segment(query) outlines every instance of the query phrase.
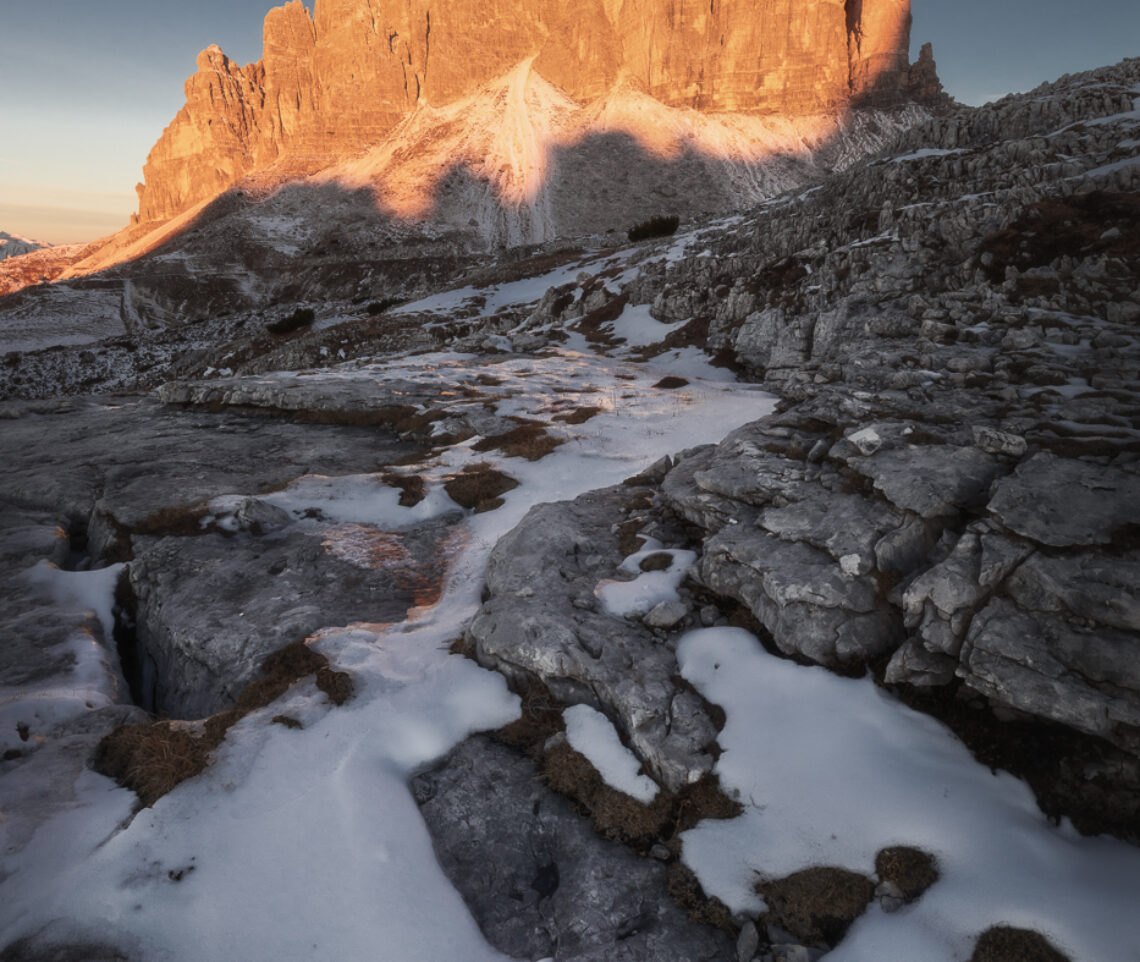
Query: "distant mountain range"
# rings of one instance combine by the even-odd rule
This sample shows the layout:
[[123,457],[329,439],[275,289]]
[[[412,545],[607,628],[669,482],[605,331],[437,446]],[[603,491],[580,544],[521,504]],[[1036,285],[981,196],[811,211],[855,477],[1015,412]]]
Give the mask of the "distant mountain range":
[[10,234],[0,230],[0,261],[13,257],[19,256],[51,246],[51,245],[19,235]]

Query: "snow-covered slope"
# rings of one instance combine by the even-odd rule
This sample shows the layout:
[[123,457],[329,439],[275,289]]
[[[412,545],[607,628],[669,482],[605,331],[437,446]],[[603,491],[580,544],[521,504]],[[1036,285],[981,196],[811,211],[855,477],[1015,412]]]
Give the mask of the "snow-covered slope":
[[675,214],[685,217],[740,208],[783,192],[827,170],[840,168],[881,148],[892,136],[929,115],[922,107],[789,118],[727,113],[713,114],[667,106],[631,84],[619,84],[594,102],[578,104],[536,73],[527,59],[512,71],[463,100],[441,108],[421,106],[365,156],[322,172],[317,180],[373,190],[380,207],[400,219],[439,221],[476,228],[483,239],[497,245],[544,242],[556,237],[624,229],[653,215]]
[[51,246],[51,245],[22,236],[0,231],[0,260],[18,256]]

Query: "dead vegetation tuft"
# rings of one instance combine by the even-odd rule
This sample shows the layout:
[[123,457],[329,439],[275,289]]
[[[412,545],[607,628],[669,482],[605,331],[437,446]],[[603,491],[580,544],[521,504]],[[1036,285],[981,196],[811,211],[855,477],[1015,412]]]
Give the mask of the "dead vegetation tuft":
[[622,294],[583,316],[577,323],[576,327],[585,337],[588,342],[611,346],[615,346],[619,343],[613,336],[611,332],[603,331],[603,327],[611,325],[621,316],[629,302],[629,295]]
[[464,508],[474,509],[477,514],[496,509],[504,503],[502,495],[518,486],[518,482],[485,461],[465,467],[463,471],[446,482],[444,488],[451,499]]
[[[544,684],[536,678],[529,676],[521,693],[521,714],[517,720],[497,730],[494,734],[499,741],[522,752],[532,759],[540,759],[546,742],[557,733],[564,731],[563,704],[555,699]],[[471,657],[475,653],[469,649],[462,652]]]
[[551,453],[555,449],[565,441],[551,436],[541,424],[527,423],[502,434],[481,439],[474,446],[474,450],[481,452],[497,450],[507,457],[521,457],[531,461],[537,461]]
[[543,777],[551,788],[577,802],[588,811],[598,832],[605,837],[639,849],[646,849],[661,837],[668,835],[673,816],[673,797],[661,790],[651,803],[646,804],[607,785],[593,765],[565,741],[561,741],[546,751],[543,761]]
[[639,551],[647,539],[638,533],[646,526],[646,520],[642,518],[633,518],[617,526],[618,548],[624,558]]
[[1035,931],[1005,926],[994,926],[982,933],[979,937],[969,962],[1070,962],[1069,958],[1057,950],[1041,935]]
[[318,689],[326,694],[334,705],[341,706],[351,699],[354,693],[354,688],[351,677],[348,673],[341,671],[336,671],[327,666],[319,669],[316,674],[316,685]]
[[561,734],[565,729],[562,712],[566,706],[557,699],[540,679],[529,675],[520,692],[522,704],[520,718],[493,733],[497,739],[538,762],[543,778],[552,789],[569,798],[592,820],[599,833],[644,854],[657,842],[674,843],[678,834],[706,818],[736,818],[743,810],[739,804],[725,795],[715,777],[708,776],[674,794],[662,789],[654,800],[647,805],[607,785],[590,761],[572,748]]
[[217,745],[169,722],[121,726],[102,739],[97,749],[95,765],[97,771],[109,776],[137,793],[143,806],[147,808],[181,782],[200,773],[208,763],[208,753]]
[[426,495],[426,483],[423,477],[416,475],[406,475],[390,471],[382,473],[382,480],[386,485],[396,488],[400,491],[399,504],[405,507],[413,507],[423,501]]
[[565,412],[554,416],[554,420],[566,423],[572,425],[582,424],[596,416],[602,412],[602,408],[595,406],[581,406],[570,412]]
[[776,924],[807,943],[824,943],[834,946],[842,939],[852,922],[862,914],[874,896],[875,885],[863,875],[835,867],[813,867],[777,880],[759,881],[754,887],[763,897],[769,908],[767,922]]
[[659,571],[666,570],[672,566],[673,562],[673,555],[667,552],[655,552],[642,559],[639,564],[639,568],[643,572]]
[[939,877],[936,861],[933,856],[913,847],[899,846],[882,849],[876,856],[876,872],[881,881],[889,881],[899,888],[905,901],[910,902],[919,898]]
[[679,860],[669,864],[667,872],[667,892],[686,912],[691,921],[697,924],[713,926],[735,934],[737,928],[733,923],[731,912],[718,898],[707,896],[695,874]]
[[[94,760],[95,770],[115,779],[118,783],[136,792],[143,807],[149,807],[181,782],[202,772],[208,766],[210,753],[221,743],[229,729],[248,714],[270,704],[299,679],[316,673],[318,687],[338,706],[352,695],[351,676],[328,668],[328,659],[299,640],[269,655],[262,666],[263,676],[249,683],[238,696],[234,707],[217,713],[200,723],[162,721],[119,726],[103,738],[97,747]],[[278,715],[271,721],[291,727],[300,727],[300,723],[288,716]]]

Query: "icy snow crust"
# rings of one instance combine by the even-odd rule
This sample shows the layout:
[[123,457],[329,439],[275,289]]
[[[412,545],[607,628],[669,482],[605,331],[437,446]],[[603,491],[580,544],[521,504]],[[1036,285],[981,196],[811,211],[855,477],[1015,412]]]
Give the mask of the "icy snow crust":
[[866,680],[844,679],[821,668],[805,668],[767,654],[753,636],[740,629],[721,628],[690,632],[677,650],[683,676],[728,714],[718,741],[724,751],[715,768],[726,791],[736,791],[747,811],[732,822],[706,821],[683,835],[683,857],[707,890],[736,911],[755,911],[764,904],[752,889],[758,870],[775,879],[814,865],[831,865],[873,876],[876,851],[886,846],[910,845],[936,855],[942,877],[915,904],[888,915],[874,903],[827,959],[836,962],[914,961],[955,962],[968,958],[977,935],[991,925],[1004,924],[1039,930],[1076,962],[1108,962],[1140,959],[1140,850],[1115,840],[1081,837],[1068,823],[1050,827],[1026,785],[1008,774],[991,775],[941,723],[908,709]]
[[[647,538],[647,547],[627,558],[620,567],[623,572],[636,575],[632,581],[605,580],[595,588],[595,594],[607,612],[616,617],[634,617],[644,615],[662,602],[678,601],[680,597],[677,591],[688,569],[697,559],[696,552],[673,549],[662,551],[659,543]],[[641,571],[639,566],[642,560],[654,554],[669,554],[672,559],[669,567],[661,570]]]
[[648,805],[658,794],[658,787],[652,779],[639,773],[641,765],[636,756],[622,744],[616,729],[606,716],[587,705],[576,705],[566,709],[563,714],[567,739],[571,747],[586,757],[598,771],[607,785]]
[[[522,483],[498,510],[463,519],[463,547],[451,564],[442,599],[397,625],[365,624],[322,631],[311,642],[339,668],[353,673],[357,697],[334,710],[310,682],[302,682],[267,709],[250,715],[229,731],[208,770],[131,818],[134,795],[89,770],[75,781],[72,800],[46,821],[22,848],[0,820],[6,878],[0,885],[0,945],[39,932],[56,940],[112,942],[147,960],[199,962],[213,957],[248,960],[389,959],[398,962],[504,959],[488,946],[440,867],[405,781],[474,731],[497,727],[518,717],[518,701],[500,676],[446,651],[479,605],[483,573],[490,548],[537,502],[568,498],[632,475],[667,453],[706,441],[772,410],[774,399],[765,393],[724,382],[695,382],[682,391],[655,391],[650,385],[672,369],[571,353],[508,359],[490,368],[502,381],[498,413],[541,412],[560,397],[603,407],[603,412],[582,425],[566,427],[566,443],[538,463],[503,457],[497,463]],[[416,519],[371,477],[308,478],[267,499],[294,513],[315,506],[344,520],[397,528]],[[455,383],[488,370],[485,360],[457,354],[431,354],[310,373],[310,377],[440,378]],[[425,471],[431,491],[419,515],[459,509],[438,489],[440,477],[474,461],[497,461],[493,455],[471,451],[473,441],[452,448]],[[108,603],[114,580],[106,574],[100,598],[88,597],[92,578],[69,586],[62,571],[59,590],[77,591],[99,612]],[[288,714],[304,723],[300,731],[269,723],[273,715]],[[223,496],[212,506],[223,515],[232,502]]]

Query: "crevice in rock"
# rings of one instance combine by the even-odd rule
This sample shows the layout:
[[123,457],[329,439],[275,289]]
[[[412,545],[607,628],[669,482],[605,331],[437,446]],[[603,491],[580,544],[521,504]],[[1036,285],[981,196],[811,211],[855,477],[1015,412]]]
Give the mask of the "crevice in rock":
[[1137,759],[1104,740],[1048,721],[1000,719],[979,695],[974,699],[960,681],[931,691],[907,685],[889,686],[894,695],[910,708],[936,718],[949,727],[978,760],[993,771],[1003,770],[1025,780],[1033,791],[1040,809],[1054,823],[1066,817],[1084,835],[1108,834],[1135,843],[1140,843],[1140,800],[1129,788],[1137,778]]
[[66,532],[68,540],[68,557],[60,566],[63,570],[72,571],[82,571],[89,570],[92,566],[92,560],[89,549],[88,525],[86,520],[81,518],[70,518],[68,524]]
[[113,635],[122,673],[127,683],[131,701],[151,714],[159,714],[163,711],[158,699],[157,668],[153,658],[139,637],[137,626],[138,600],[130,580],[128,572],[124,570],[117,582],[112,612],[114,617],[114,630]]

